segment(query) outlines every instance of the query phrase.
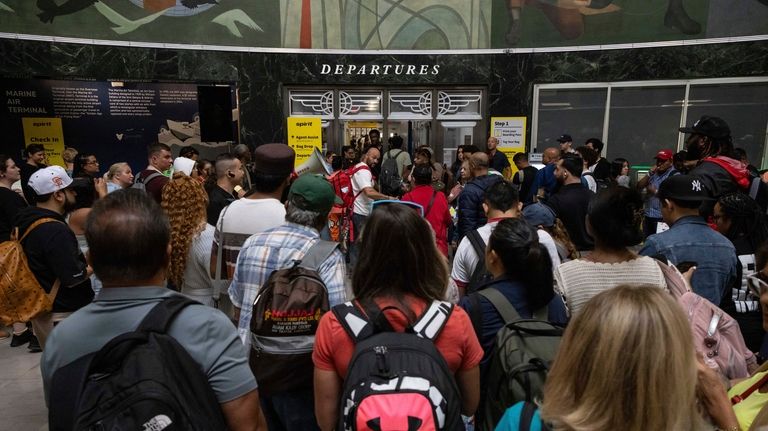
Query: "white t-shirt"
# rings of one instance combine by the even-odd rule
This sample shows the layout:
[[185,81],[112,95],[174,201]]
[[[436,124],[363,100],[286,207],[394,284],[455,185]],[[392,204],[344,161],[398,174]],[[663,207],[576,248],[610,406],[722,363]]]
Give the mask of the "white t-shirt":
[[[479,260],[479,256],[476,253],[468,237],[464,237],[460,243],[455,254],[451,273],[451,277],[458,282],[465,283],[469,282]],[[552,262],[553,270],[559,266],[561,262],[553,239],[545,230],[537,229],[539,241],[546,249]],[[499,221],[495,221],[478,228],[478,232],[485,243],[487,244],[493,229]]]
[[[242,234],[255,234],[280,225],[284,223],[286,211],[284,206],[279,200],[271,198],[265,199],[251,199],[245,198],[233,201],[230,205],[221,212],[219,220],[216,227],[221,227],[222,232]],[[226,215],[222,225],[221,215]]]
[[[360,191],[367,187],[373,187],[373,181],[370,169],[363,168],[358,170],[351,178],[353,193],[357,197],[354,202],[353,213],[364,216],[370,215],[373,200]],[[362,166],[367,166],[363,161],[355,165],[354,170]]]

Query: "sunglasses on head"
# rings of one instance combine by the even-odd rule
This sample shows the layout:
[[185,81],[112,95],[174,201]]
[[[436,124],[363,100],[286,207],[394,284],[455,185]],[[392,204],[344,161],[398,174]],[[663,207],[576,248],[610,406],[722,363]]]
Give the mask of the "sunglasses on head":
[[390,205],[394,204],[399,205],[404,205],[412,208],[418,212],[420,216],[424,217],[424,210],[423,206],[417,203],[412,202],[408,201],[394,200],[379,200],[373,202],[372,207],[372,212],[381,207],[386,205]]

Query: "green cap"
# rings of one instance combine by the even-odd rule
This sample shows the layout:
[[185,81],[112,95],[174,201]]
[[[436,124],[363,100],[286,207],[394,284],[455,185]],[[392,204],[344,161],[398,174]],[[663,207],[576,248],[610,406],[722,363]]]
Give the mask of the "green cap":
[[340,204],[344,202],[336,195],[332,186],[326,179],[319,175],[309,174],[304,174],[294,181],[290,190],[290,196],[296,195],[302,197],[303,201],[298,206],[302,209],[327,214],[331,209],[334,203]]

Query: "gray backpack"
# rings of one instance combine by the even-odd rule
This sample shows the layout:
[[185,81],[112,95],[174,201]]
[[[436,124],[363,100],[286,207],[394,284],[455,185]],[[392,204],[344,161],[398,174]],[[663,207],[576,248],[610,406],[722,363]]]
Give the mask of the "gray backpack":
[[497,334],[491,361],[485,377],[484,402],[477,415],[480,430],[491,430],[500,420],[507,408],[521,401],[531,402],[541,398],[546,377],[558,350],[564,329],[547,321],[548,311],[546,307],[536,311],[533,319],[522,319],[514,307],[501,292],[492,287],[478,291],[473,295],[480,295],[489,300],[502,317],[505,324]]
[[159,172],[152,172],[144,178],[141,177],[141,175],[137,176],[131,188],[136,189],[143,191],[146,191],[146,185],[156,178],[162,176],[163,174]]

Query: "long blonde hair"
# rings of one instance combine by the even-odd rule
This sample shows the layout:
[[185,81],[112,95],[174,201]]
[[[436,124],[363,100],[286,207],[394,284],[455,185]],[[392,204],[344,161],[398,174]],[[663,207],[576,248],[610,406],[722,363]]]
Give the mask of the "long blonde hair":
[[206,211],[208,203],[208,197],[201,183],[181,172],[176,172],[171,180],[163,187],[161,206],[166,213],[170,222],[171,232],[171,257],[168,270],[168,278],[180,291],[183,285],[183,278],[187,261],[187,257],[191,243],[204,229],[207,215]]
[[592,299],[568,326],[544,389],[542,411],[542,419],[553,424],[554,429],[582,431],[622,430],[627,431],[663,430],[676,431],[701,429],[702,419],[696,408],[697,367],[691,331],[683,311],[666,291],[646,286],[631,286],[623,285],[599,294]]

